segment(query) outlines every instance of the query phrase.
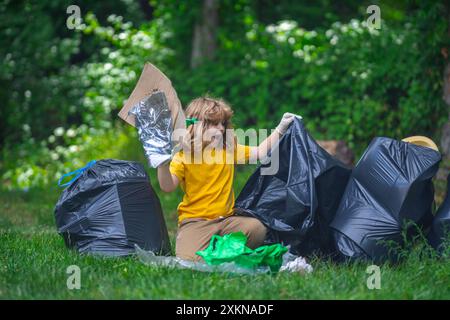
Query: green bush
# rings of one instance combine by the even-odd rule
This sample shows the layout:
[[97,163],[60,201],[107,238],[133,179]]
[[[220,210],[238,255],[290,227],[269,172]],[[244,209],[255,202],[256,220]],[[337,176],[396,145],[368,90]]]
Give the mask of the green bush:
[[[222,97],[235,108],[235,127],[274,128],[284,112],[294,112],[302,115],[308,128],[316,139],[344,139],[359,155],[374,136],[387,136],[398,139],[411,135],[422,134],[436,139],[440,126],[447,118],[447,109],[441,98],[444,63],[440,51],[449,42],[443,2],[415,3],[405,18],[383,22],[380,30],[369,29],[363,20],[352,20],[347,23],[334,22],[329,29],[306,30],[293,21],[287,20],[268,25],[260,23],[248,0],[221,2],[220,12],[221,22],[218,32],[218,50],[214,61],[206,61],[193,71],[188,66],[193,24],[200,13],[198,3],[190,0],[179,6],[169,1],[157,2],[153,20],[135,27],[118,15],[109,16],[106,23],[100,21],[91,13],[84,17],[86,27],[64,42],[59,40],[56,50],[66,52],[54,62],[56,73],[31,82],[35,87],[33,95],[15,100],[14,96],[1,89],[9,110],[34,110],[30,113],[8,118],[7,131],[18,132],[22,139],[13,139],[1,150],[0,173],[8,187],[27,187],[51,182],[60,174],[84,165],[88,160],[113,157],[144,160],[135,130],[119,119],[116,115],[131,92],[146,60],[154,63],[171,79],[184,106],[193,98],[206,93]],[[98,48],[85,63],[66,65],[78,50],[80,39],[88,39]],[[5,59],[0,74],[0,80],[20,75]],[[55,102],[47,93],[50,88],[55,91]],[[43,88],[41,97],[38,86]]]
[[205,63],[197,69],[173,75],[174,82],[181,98],[185,102],[205,92],[224,97],[234,106],[236,121],[239,125],[272,128],[286,111],[296,112],[303,116],[308,127],[317,138],[345,140],[360,154],[374,136],[387,136],[398,139],[411,135],[420,134],[434,138],[440,125],[446,120],[447,111],[441,97],[444,60],[440,56],[440,50],[448,39],[442,4],[425,5],[401,23],[390,25],[384,21],[380,30],[369,29],[364,21],[352,20],[348,23],[334,23],[329,30],[308,31],[301,28],[293,21],[283,21],[275,25],[264,26],[252,21],[247,25],[245,41],[231,44],[222,38],[221,49],[215,61]]
[[[48,138],[39,140],[32,136],[30,125],[26,124],[18,128],[24,130],[24,142],[2,150],[1,168],[3,184],[9,188],[25,188],[55,183],[62,174],[80,167],[92,159],[115,158],[144,161],[142,149],[137,138],[136,130],[118,118],[117,113],[129,95],[142,69],[143,61],[150,60],[159,65],[165,52],[169,55],[170,51],[158,47],[150,31],[153,26],[149,26],[150,30],[133,28],[129,23],[124,23],[120,17],[111,15],[108,19],[110,26],[102,27],[92,13],[85,17],[86,27],[82,32],[88,35],[93,33],[102,46],[97,59],[104,62],[92,61],[79,66],[72,66],[66,75],[66,79],[73,79],[71,91],[80,92],[74,112],[79,115],[79,119],[56,126]],[[53,113],[40,109],[43,112]]]

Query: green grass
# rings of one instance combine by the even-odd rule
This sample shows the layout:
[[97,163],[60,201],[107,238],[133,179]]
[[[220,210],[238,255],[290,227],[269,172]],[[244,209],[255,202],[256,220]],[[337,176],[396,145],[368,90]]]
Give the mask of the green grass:
[[[144,265],[136,257],[122,258],[103,258],[80,255],[66,248],[54,225],[53,208],[60,193],[56,188],[44,189],[34,189],[27,192],[0,191],[0,298],[5,299],[450,299],[450,265],[447,260],[431,255],[423,243],[416,244],[408,251],[406,259],[399,265],[381,264],[381,290],[369,290],[366,285],[368,275],[366,271],[368,263],[337,264],[315,258],[309,260],[315,271],[308,275],[282,273],[270,275],[249,276],[214,273],[209,274],[188,270],[175,270],[164,268],[154,268]],[[181,197],[181,193],[163,194],[156,189],[161,198],[172,242],[176,231],[176,206]],[[67,279],[66,268],[72,264],[81,268],[81,290],[68,290],[66,284]],[[252,170],[239,170],[236,179],[236,190],[239,190]],[[443,190],[437,192],[437,198],[442,199]]]

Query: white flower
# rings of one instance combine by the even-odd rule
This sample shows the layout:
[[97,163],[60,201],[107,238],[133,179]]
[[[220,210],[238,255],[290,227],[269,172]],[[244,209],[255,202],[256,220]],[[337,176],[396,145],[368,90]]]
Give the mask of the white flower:
[[66,135],[71,138],[76,136],[76,131],[73,129],[69,129],[68,131],[67,129]]
[[271,33],[275,32],[275,27],[274,25],[270,25],[266,27],[266,31],[269,33]]
[[331,38],[334,34],[334,31],[330,29],[328,30],[327,30],[325,34],[327,38]]
[[62,136],[64,133],[64,128],[60,127],[56,128],[54,132],[55,136]]
[[79,149],[79,147],[75,145],[71,145],[69,148],[69,152],[74,153],[78,151]]
[[256,34],[255,30],[251,30],[246,33],[246,38],[250,40],[252,40],[256,38]]
[[24,131],[29,132],[31,128],[30,127],[28,124],[24,124],[22,127]]
[[355,29],[359,28],[359,21],[355,19],[352,19],[350,22],[351,26]]
[[300,58],[304,56],[304,54],[303,50],[300,49],[295,51],[294,50],[293,54],[295,57],[299,57]]
[[286,34],[277,34],[276,33],[275,38],[278,42],[284,42],[288,39],[287,38]]
[[120,54],[116,51],[109,53],[108,58],[112,60],[117,58],[119,55]]
[[330,41],[330,42],[332,45],[336,45],[338,41],[338,38],[335,34]]
[[283,21],[279,24],[278,29],[280,31],[289,31],[293,29],[297,26],[297,23],[294,21]]

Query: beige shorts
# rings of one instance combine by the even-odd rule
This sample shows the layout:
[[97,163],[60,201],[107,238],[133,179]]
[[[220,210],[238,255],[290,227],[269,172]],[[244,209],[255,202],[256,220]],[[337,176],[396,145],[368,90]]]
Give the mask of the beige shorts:
[[223,235],[235,232],[241,231],[248,237],[247,246],[254,249],[262,245],[266,236],[267,228],[256,218],[231,215],[227,217],[210,220],[192,218],[183,220],[178,229],[176,240],[176,256],[183,259],[188,260],[200,261],[202,258],[195,253],[205,249],[208,247],[210,240],[213,235]]

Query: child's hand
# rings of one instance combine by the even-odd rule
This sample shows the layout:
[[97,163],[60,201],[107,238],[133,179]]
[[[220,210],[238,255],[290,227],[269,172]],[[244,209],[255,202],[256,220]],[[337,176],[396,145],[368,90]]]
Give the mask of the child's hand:
[[289,126],[294,119],[294,117],[299,117],[300,119],[303,117],[294,114],[292,113],[284,113],[284,114],[279,124],[276,128],[275,130],[281,135],[283,135],[287,130]]

